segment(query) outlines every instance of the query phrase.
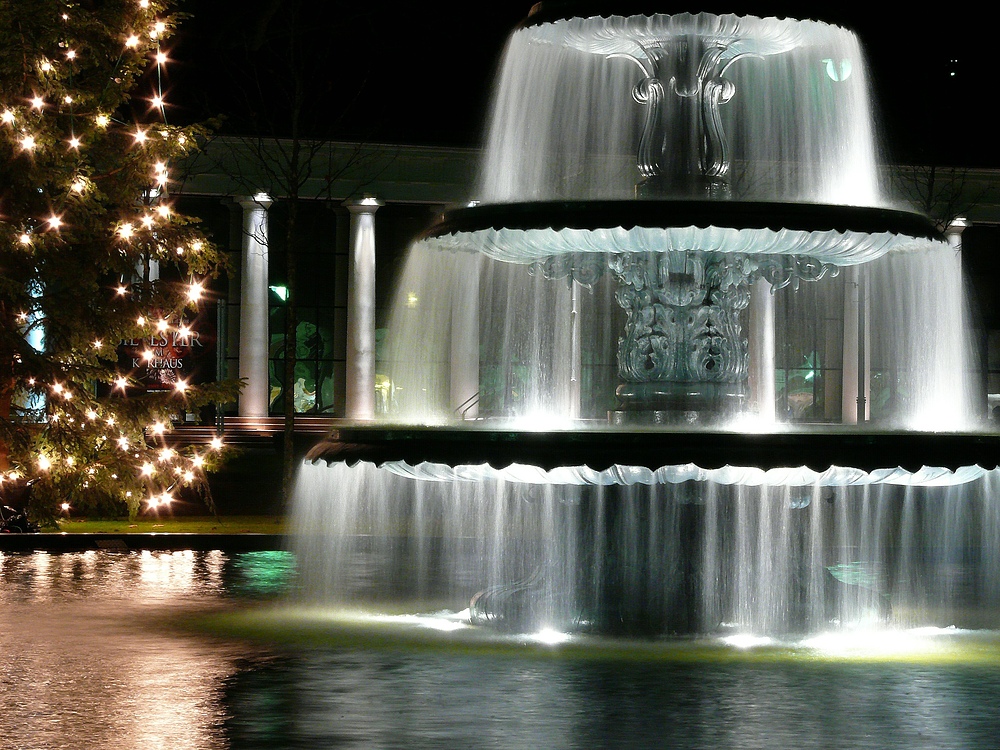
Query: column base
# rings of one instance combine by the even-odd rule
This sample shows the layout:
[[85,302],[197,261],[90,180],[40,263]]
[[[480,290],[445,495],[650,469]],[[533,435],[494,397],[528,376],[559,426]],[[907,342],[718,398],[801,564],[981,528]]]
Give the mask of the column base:
[[619,408],[608,412],[609,422],[614,425],[640,424],[671,425],[710,425],[725,422],[743,411],[746,403],[746,385],[742,383],[711,383],[648,382],[644,383],[622,383],[616,390]]
[[660,175],[648,177],[635,185],[634,191],[636,199],[644,199],[683,198],[695,200],[728,200],[732,198],[732,189],[728,181],[722,178],[705,176],[700,174],[690,175],[685,174],[679,177],[670,178]]

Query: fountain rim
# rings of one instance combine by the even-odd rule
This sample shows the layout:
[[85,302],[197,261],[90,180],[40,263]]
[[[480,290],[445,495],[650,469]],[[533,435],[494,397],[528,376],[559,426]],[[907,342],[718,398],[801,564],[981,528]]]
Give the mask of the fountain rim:
[[822,231],[853,232],[871,235],[886,233],[894,235],[942,241],[943,235],[931,219],[920,213],[894,208],[795,202],[687,199],[558,200],[473,204],[447,209],[418,239],[431,239],[461,232],[470,233],[488,230],[582,230],[684,227],[741,229],[789,230],[813,233]]
[[528,464],[548,470],[569,466],[586,466],[598,472],[618,465],[639,466],[654,470],[666,465],[694,464],[704,469],[718,469],[728,466],[750,466],[766,470],[802,466],[821,473],[836,465],[869,471],[899,468],[915,473],[926,465],[955,470],[974,465],[990,470],[1000,465],[1000,432],[923,432],[834,426],[755,433],[710,429],[689,429],[660,427],[617,429],[608,426],[587,429],[533,430],[487,426],[464,427],[358,423],[338,426],[307,453],[306,460],[383,463],[400,461],[413,465],[425,462],[445,464],[449,466],[487,464],[499,469],[514,464]]
[[[739,12],[737,8],[730,12],[718,13],[713,11],[670,13],[664,12],[663,4],[646,0],[628,0],[624,3],[615,3],[612,9],[608,0],[538,0],[530,8],[526,17],[516,26],[516,30],[563,21],[578,20],[641,17],[666,16],[686,16],[710,15],[719,17],[728,16],[739,18],[780,21],[790,23],[808,23],[850,30],[850,25],[836,18],[823,20],[812,18],[802,18],[789,13],[803,10],[788,3],[774,3],[756,4],[754,13]],[[827,8],[825,15],[831,15]]]

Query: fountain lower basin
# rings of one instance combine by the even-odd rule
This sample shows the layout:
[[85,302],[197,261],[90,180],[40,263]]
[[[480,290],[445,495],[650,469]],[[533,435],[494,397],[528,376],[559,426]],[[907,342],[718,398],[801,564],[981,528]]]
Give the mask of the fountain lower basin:
[[302,470],[296,516],[305,588],[316,600],[377,610],[412,601],[411,611],[460,610],[471,601],[471,622],[507,632],[557,631],[626,635],[745,633],[778,637],[818,633],[833,627],[981,626],[1000,609],[1000,503],[996,503],[1000,435],[971,433],[942,435],[837,429],[752,435],[711,430],[577,430],[570,432],[533,432],[517,430],[354,426],[341,428],[313,452]]
[[706,471],[731,466],[755,467],[762,471],[798,466],[821,473],[833,466],[855,468],[863,472],[900,469],[911,475],[925,467],[938,467],[951,473],[974,465],[992,470],[1000,459],[1000,434],[985,432],[945,432],[939,433],[815,426],[776,432],[749,432],[707,429],[633,428],[626,430],[604,426],[567,430],[538,430],[486,427],[428,427],[409,425],[357,425],[339,427],[308,453],[307,460],[354,462],[364,460],[380,465],[396,461],[415,466],[424,462],[451,466],[488,464],[497,470],[515,464],[534,466],[541,470],[584,466],[598,473],[615,466],[639,467],[653,471],[665,466],[693,465]]

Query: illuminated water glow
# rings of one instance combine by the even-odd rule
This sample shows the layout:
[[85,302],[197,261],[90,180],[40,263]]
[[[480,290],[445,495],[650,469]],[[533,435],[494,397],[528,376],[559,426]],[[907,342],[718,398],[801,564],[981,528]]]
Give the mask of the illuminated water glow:
[[387,623],[395,623],[401,625],[412,625],[442,632],[453,632],[470,626],[468,609],[458,613],[447,612],[427,615],[414,614],[392,615],[369,615],[372,622]]
[[258,608],[235,613],[215,613],[202,618],[202,626],[214,632],[234,634],[281,643],[399,651],[432,649],[450,652],[467,650],[482,654],[517,654],[523,656],[556,656],[566,659],[693,663],[881,663],[965,665],[1000,669],[1000,631],[954,628],[862,628],[825,631],[802,637],[779,637],[741,633],[690,638],[627,639],[562,632],[555,628],[542,628],[534,632],[503,634],[489,628],[470,624],[467,612],[447,612],[387,614],[354,610],[305,607]]
[[772,638],[767,636],[757,636],[749,634],[736,634],[722,637],[720,641],[726,645],[741,650],[765,647],[775,645],[776,641]]
[[546,645],[556,645],[565,643],[571,640],[571,635],[560,631],[556,629],[546,627],[534,633],[528,634],[527,639],[534,642]]

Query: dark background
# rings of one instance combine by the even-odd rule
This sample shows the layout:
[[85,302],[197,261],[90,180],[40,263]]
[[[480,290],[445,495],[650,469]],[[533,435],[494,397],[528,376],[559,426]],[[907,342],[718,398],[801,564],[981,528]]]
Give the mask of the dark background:
[[[190,14],[171,43],[170,100],[179,105],[169,114],[179,122],[224,114],[221,132],[290,132],[295,69],[302,71],[300,133],[312,137],[452,146],[477,146],[495,72],[508,32],[529,13],[531,2],[473,3],[412,3],[401,8],[382,3],[308,2],[301,0],[187,0],[180,8]],[[842,24],[858,32],[868,53],[890,161],[955,166],[1000,166],[1000,151],[994,143],[996,130],[994,64],[998,10],[970,12],[966,6],[939,4],[933,13],[881,10],[872,4],[730,3],[724,7],[620,2],[596,4],[603,12],[682,12],[687,10],[815,18]],[[298,44],[295,65],[287,65],[291,42]],[[567,5],[591,10],[595,3],[578,2]]]

